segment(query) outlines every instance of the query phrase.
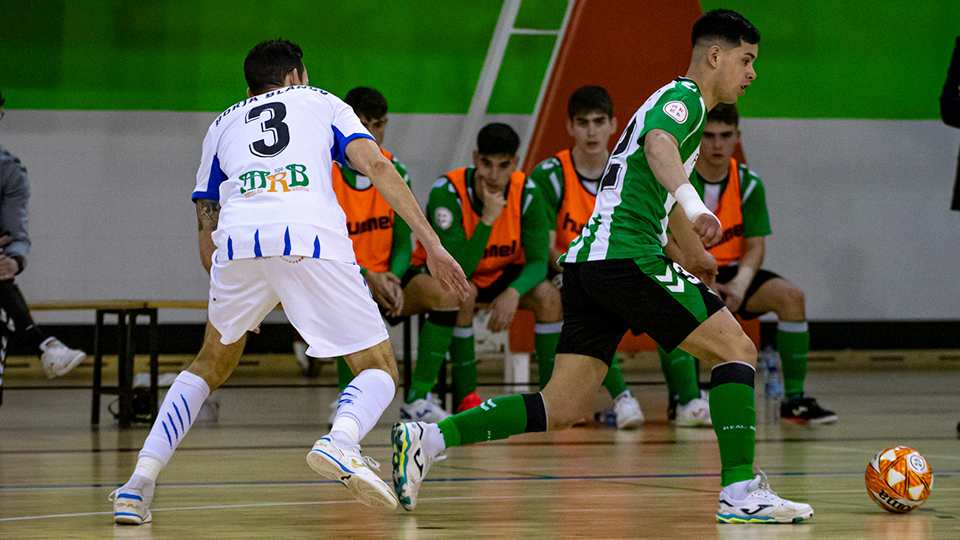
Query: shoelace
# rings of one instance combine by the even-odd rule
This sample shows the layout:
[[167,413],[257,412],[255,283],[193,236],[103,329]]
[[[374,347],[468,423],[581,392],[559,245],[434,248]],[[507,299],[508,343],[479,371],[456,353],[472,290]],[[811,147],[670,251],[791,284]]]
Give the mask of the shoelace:
[[378,472],[380,472],[380,466],[379,462],[368,456],[361,456],[362,459],[367,466],[369,468]]
[[117,493],[122,488],[118,488],[112,492],[108,495],[108,501],[112,502],[115,501]]
[[757,478],[759,479],[758,485],[756,489],[752,490],[752,492],[760,491],[764,492],[764,496],[779,498],[776,492],[775,492],[770,488],[766,474],[762,470],[758,469],[759,474]]

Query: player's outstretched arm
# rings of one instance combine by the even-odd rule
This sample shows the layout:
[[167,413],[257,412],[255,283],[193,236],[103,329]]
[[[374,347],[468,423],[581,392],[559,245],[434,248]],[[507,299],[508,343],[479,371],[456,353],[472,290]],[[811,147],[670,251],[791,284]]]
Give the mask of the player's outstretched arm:
[[212,257],[216,247],[212,239],[212,233],[218,228],[219,213],[221,208],[219,202],[213,200],[200,198],[195,201],[197,211],[199,248],[202,264],[209,275],[212,264]]
[[414,196],[392,163],[385,158],[373,140],[364,138],[353,139],[347,146],[345,152],[353,167],[367,177],[396,212],[401,216],[421,242],[428,254],[427,265],[432,275],[454,291],[463,299],[467,298],[469,291],[469,285],[462,269],[452,256],[443,248],[438,237],[428,222]]
[[693,229],[708,247],[718,243],[722,237],[722,228],[717,217],[704,206],[694,187],[690,184],[684,169],[676,138],[665,130],[654,129],[645,134],[645,153],[652,172],[663,187],[669,191],[683,208],[687,217],[693,224]]

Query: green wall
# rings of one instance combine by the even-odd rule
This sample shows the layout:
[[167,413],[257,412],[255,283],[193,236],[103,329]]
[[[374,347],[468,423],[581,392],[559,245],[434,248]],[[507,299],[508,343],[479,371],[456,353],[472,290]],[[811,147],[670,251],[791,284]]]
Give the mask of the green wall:
[[957,0],[919,1],[883,0],[849,2],[830,0],[799,2],[772,2],[768,0],[701,0],[703,10],[722,8],[738,10],[761,31],[760,51],[755,66],[759,77],[739,104],[743,115],[753,117],[908,119],[939,119],[939,98],[956,37],[960,34],[960,4]]
[[[464,114],[468,109],[502,4],[501,0],[450,1],[446,0],[256,0],[151,0],[143,2],[124,0],[36,0],[4,2],[3,17],[17,24],[5,24],[0,41],[0,85],[10,109],[51,109],[219,111],[245,96],[241,62],[249,48],[263,39],[282,37],[302,44],[312,84],[341,95],[357,84],[377,87],[387,96],[393,113]],[[938,98],[956,35],[960,33],[960,1],[875,1],[870,3],[823,0],[789,3],[764,0],[702,0],[704,10],[725,6],[743,12],[762,32],[757,81],[740,104],[745,117],[938,119]],[[555,40],[553,36],[522,35],[511,38],[487,113],[531,114]],[[519,27],[552,30],[561,26],[566,0],[523,0],[517,22]]]
[[[451,2],[444,0],[351,1],[239,0],[156,0],[138,3],[127,0],[37,0],[30,2],[10,2],[3,10],[4,19],[18,24],[5,24],[0,42],[0,85],[10,109],[69,109],[218,111],[244,97],[245,87],[241,65],[247,51],[260,40],[282,37],[301,44],[311,83],[341,96],[357,84],[378,87],[388,98],[393,113],[466,113],[502,6],[502,0]],[[553,36],[517,36],[509,45],[504,64],[509,79],[498,85],[489,112],[530,114],[555,40]],[[552,0],[524,0],[517,24],[527,28],[558,29],[566,3]]]

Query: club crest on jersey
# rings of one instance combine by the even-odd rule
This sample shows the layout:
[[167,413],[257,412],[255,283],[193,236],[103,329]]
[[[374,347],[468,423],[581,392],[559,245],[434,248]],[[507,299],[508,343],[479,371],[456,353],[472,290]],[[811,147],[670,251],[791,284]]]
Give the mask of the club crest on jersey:
[[448,209],[444,207],[440,207],[435,210],[434,217],[434,223],[443,230],[447,230],[453,223],[453,213]]
[[681,124],[685,122],[688,117],[688,110],[684,103],[680,101],[670,101],[664,105],[663,110],[667,115],[676,121]]
[[309,179],[306,174],[306,166],[299,164],[291,164],[284,167],[279,167],[272,171],[261,171],[257,170],[245,172],[237,178],[244,183],[240,190],[245,197],[252,197],[265,191],[270,193],[298,191],[308,191]]

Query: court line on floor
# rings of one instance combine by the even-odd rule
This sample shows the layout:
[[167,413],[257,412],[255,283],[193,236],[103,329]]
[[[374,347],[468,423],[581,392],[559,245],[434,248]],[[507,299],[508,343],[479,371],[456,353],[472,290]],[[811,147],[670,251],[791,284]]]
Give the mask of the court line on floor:
[[[711,438],[700,440],[661,439],[629,441],[624,440],[602,441],[498,441],[485,442],[483,446],[596,446],[655,445],[716,444],[716,439]],[[756,444],[824,443],[889,441],[891,437],[854,437],[852,438],[779,438],[757,439]],[[60,454],[105,453],[124,453],[139,452],[142,448],[123,448],[93,449],[46,449],[0,450],[0,455],[13,454]],[[309,447],[302,444],[295,445],[231,446],[203,447],[179,447],[178,452],[280,450],[301,450]],[[910,441],[956,441],[956,436],[932,436],[930,437],[911,437]],[[390,448],[392,444],[365,444],[363,448]]]
[[[215,505],[150,509],[152,513],[165,512],[190,511],[220,509],[230,509],[318,505],[359,504],[359,501],[352,500],[263,503],[228,505]],[[581,498],[582,494],[530,494],[528,495],[471,496],[429,497],[421,497],[418,501],[492,500],[544,499]],[[6,518],[0,518],[0,522],[25,521],[68,517],[72,518],[113,514],[113,511],[25,516]],[[806,491],[801,493],[808,495],[816,494],[862,493],[862,490],[828,490],[826,491]],[[656,493],[643,493],[632,495],[638,497],[656,497],[661,498],[668,495],[690,497],[689,492],[668,494]],[[621,499],[625,496],[621,493],[592,494],[591,498],[613,497]],[[960,491],[960,488],[946,488],[938,491]]]
[[[542,481],[547,480],[558,481],[581,480],[624,480],[637,479],[641,480],[699,478],[716,478],[721,476],[717,473],[695,473],[691,474],[629,475],[592,475],[570,476],[536,475],[517,477],[434,478],[426,479],[423,482],[434,483],[521,481]],[[158,487],[224,487],[247,486],[277,486],[339,484],[335,481],[326,480],[322,481],[283,481],[172,483],[158,484]],[[82,485],[64,485],[0,486],[0,491],[44,489],[77,489],[118,488],[121,484],[86,484]],[[842,476],[863,475],[862,471],[823,471],[819,472],[777,472],[765,473],[769,477],[832,476]],[[960,474],[960,469],[950,471],[941,471],[940,474]]]
[[[834,451],[840,451],[861,453],[868,454],[872,453],[872,451],[866,451],[862,449],[851,448],[836,446],[816,445],[812,448]],[[951,456],[936,454],[921,453],[924,457],[948,460],[960,460],[960,456]]]

